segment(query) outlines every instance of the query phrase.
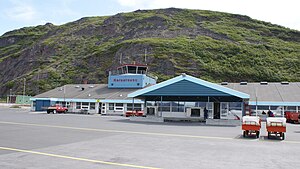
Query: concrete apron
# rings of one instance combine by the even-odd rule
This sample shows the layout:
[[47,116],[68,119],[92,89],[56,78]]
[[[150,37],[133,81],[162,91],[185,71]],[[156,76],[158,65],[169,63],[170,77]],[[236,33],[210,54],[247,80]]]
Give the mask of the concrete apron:
[[206,125],[222,126],[241,126],[241,122],[240,120],[226,119],[206,119]]

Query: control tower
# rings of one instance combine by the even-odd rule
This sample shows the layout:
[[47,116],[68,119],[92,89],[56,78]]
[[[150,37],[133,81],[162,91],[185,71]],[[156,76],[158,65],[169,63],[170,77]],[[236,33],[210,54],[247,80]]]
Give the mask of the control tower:
[[147,75],[148,66],[147,65],[137,64],[123,64],[117,68],[117,72],[113,73],[110,72],[108,80],[108,88],[143,88],[149,85],[153,85],[156,84],[156,79]]

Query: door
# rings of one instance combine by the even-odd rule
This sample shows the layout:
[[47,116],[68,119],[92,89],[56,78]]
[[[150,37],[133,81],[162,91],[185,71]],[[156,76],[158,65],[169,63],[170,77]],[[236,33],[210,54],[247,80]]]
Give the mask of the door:
[[200,109],[191,109],[191,117],[200,117]]
[[214,115],[213,118],[216,119],[220,119],[220,103],[218,102],[214,102],[214,108],[213,112],[214,110],[213,115]]
[[228,117],[229,103],[227,102],[221,102],[221,112],[220,110],[221,114],[221,119],[228,119]]
[[154,107],[147,107],[147,115],[155,115],[156,111],[155,113],[156,108]]

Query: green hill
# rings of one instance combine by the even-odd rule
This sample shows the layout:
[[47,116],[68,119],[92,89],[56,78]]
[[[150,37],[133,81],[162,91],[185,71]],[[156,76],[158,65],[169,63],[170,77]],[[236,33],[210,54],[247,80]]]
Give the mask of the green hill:
[[14,93],[22,93],[23,78],[26,78],[27,94],[35,94],[69,83],[80,83],[86,79],[91,83],[106,83],[108,72],[122,63],[144,63],[148,64],[153,75],[158,76],[160,81],[167,79],[183,72],[207,80],[217,82],[226,81],[230,82],[249,81],[300,81],[300,32],[245,16],[210,11],[169,8],[156,10],[140,10],[129,13],[122,13],[112,16],[82,18],[77,21],[58,26],[49,24],[33,27],[28,27],[8,32],[0,37],[0,95],[6,95],[11,88]]

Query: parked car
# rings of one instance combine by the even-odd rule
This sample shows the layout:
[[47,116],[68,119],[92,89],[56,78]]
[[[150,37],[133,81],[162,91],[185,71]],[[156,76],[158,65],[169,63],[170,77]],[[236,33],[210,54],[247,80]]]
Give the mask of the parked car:
[[300,113],[298,112],[285,112],[285,117],[287,120],[287,122],[294,123],[299,123],[299,121]]
[[125,114],[126,117],[133,116],[144,116],[144,111],[139,111],[133,110],[135,111],[127,111]]
[[56,114],[54,113],[64,113],[68,112],[68,108],[66,107],[61,106],[63,105],[55,104],[57,105],[53,105],[47,108],[47,112],[48,114],[52,113]]

